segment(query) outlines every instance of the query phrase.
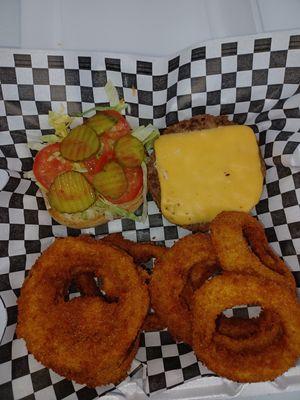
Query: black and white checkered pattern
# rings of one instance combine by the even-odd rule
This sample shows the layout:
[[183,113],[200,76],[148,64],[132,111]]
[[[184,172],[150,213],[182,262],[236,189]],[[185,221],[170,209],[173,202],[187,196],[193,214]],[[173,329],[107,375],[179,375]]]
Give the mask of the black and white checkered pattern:
[[[131,107],[127,111],[127,119],[132,126],[151,123],[159,128],[200,113],[226,114],[236,122],[251,125],[257,135],[267,170],[263,196],[253,213],[263,222],[270,244],[285,260],[293,271],[299,287],[300,283],[299,257],[300,253],[300,170],[287,168],[290,158],[300,141],[300,108],[287,109],[285,101],[300,92],[300,33],[278,33],[265,37],[241,38],[235,41],[215,41],[185,50],[171,58],[146,58],[124,55],[106,55],[101,53],[77,54],[71,52],[15,51],[0,49],[0,168],[6,171],[9,177],[8,182],[0,193],[0,293],[7,309],[8,323],[0,348],[0,399],[93,399],[113,387],[90,389],[66,380],[40,365],[27,351],[23,341],[15,337],[17,314],[16,301],[26,274],[40,253],[49,246],[54,237],[90,233],[98,236],[122,231],[125,237],[138,241],[154,240],[170,246],[187,232],[165,220],[149,196],[149,214],[145,224],[124,220],[117,220],[93,229],[77,230],[63,227],[51,219],[36,185],[23,177],[23,172],[31,170],[34,153],[26,144],[41,134],[52,132],[48,124],[48,110],[59,110],[62,103],[70,116],[96,105],[107,103],[104,86],[109,78],[116,86],[119,93]],[[182,343],[176,344],[166,331],[143,334],[136,360],[146,370],[142,385],[147,394],[173,387],[193,378],[212,375],[197,359],[189,347]],[[130,380],[137,380],[134,373]]]

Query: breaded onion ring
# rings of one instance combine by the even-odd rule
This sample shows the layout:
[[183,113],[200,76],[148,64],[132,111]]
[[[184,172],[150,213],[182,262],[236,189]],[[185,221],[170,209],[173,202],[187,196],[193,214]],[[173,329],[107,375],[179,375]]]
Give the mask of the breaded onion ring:
[[157,261],[151,278],[150,287],[151,300],[155,311],[160,319],[165,322],[169,330],[173,337],[191,345],[192,339],[191,327],[192,329],[191,313],[187,304],[181,295],[187,282],[189,273],[191,269],[196,263],[204,269],[216,266],[217,261],[209,236],[204,234],[198,233],[199,234],[189,235],[178,240],[167,252],[162,258]]
[[[219,375],[238,382],[253,382],[273,380],[294,365],[300,354],[300,306],[297,299],[288,287],[278,284],[274,281],[255,276],[232,273],[228,273],[213,278],[205,283],[194,295],[193,322],[193,348],[197,356],[210,369]],[[236,353],[218,345],[215,340],[216,326],[216,319],[224,310],[241,304],[258,304],[264,309],[273,313],[277,313],[283,328],[283,334],[269,345],[257,351],[247,351]]]
[[234,352],[241,352],[250,350],[255,351],[260,350],[269,345],[279,337],[283,332],[278,315],[264,310],[257,318],[245,319],[236,317],[228,318],[223,315],[217,319],[217,328],[214,337],[216,344]]
[[[84,240],[73,238],[56,239],[56,240],[38,259],[24,283],[18,302],[18,317],[17,336],[25,339],[28,349],[36,359],[59,374],[75,381],[92,387],[118,382],[125,377],[137,349],[139,333],[149,306],[148,288],[141,282],[131,258],[126,253],[99,241]],[[103,289],[108,297],[118,300],[113,302],[108,302],[102,297],[84,296],[65,301],[70,282],[79,274],[89,273],[101,280]]]
[[144,322],[142,326],[142,330],[146,332],[150,332],[163,330],[167,327],[165,322],[160,318],[154,310],[153,311],[149,311]]
[[214,219],[210,226],[212,241],[216,251],[220,263],[223,270],[227,271],[250,274],[267,278],[275,281],[289,287],[295,291],[296,287],[294,278],[291,272],[284,262],[278,255],[276,255],[269,245],[262,225],[253,217],[246,213],[233,211],[231,212],[222,212]]
[[99,295],[99,289],[94,279],[94,275],[91,273],[80,273],[74,278],[78,291],[84,296],[95,296]]
[[[237,352],[261,348],[269,344],[279,336],[282,332],[282,328],[276,315],[268,312],[263,312],[256,318],[248,319],[244,319],[236,317],[228,318],[223,315],[219,317],[217,322],[218,328],[215,337],[216,342],[220,345],[230,350]],[[206,280],[218,273],[220,273],[220,269],[215,265],[208,266],[205,268],[199,263],[193,266],[190,271],[187,282],[184,287],[181,296],[191,310],[192,309],[194,292],[203,285]]]
[[193,302],[194,291],[200,287],[204,282],[212,276],[218,273],[221,271],[217,264],[208,264],[204,266],[202,263],[195,263],[191,268],[188,274],[187,280],[185,285],[181,293],[181,297],[186,303],[189,309],[191,310]]
[[[166,247],[149,242],[141,242],[137,243],[127,239],[123,238],[122,233],[114,233],[104,237],[102,240],[103,241],[113,245],[125,251],[133,257],[134,261],[138,267],[138,272],[143,282],[150,284],[151,276],[147,270],[140,265],[154,259],[158,260],[163,257],[167,251]],[[142,327],[142,330],[147,331],[155,331],[165,329],[166,327],[164,323],[153,310],[152,312],[149,311],[147,316]]]
[[167,250],[167,248],[163,246],[157,245],[153,243],[147,242],[137,243],[127,239],[123,238],[122,233],[114,233],[108,235],[101,239],[101,240],[117,247],[125,251],[133,257],[135,263],[139,264],[148,262],[151,258],[159,258],[163,257]]
[[[137,243],[124,238],[121,233],[114,233],[108,235],[101,239],[102,242],[112,245],[128,253],[133,259],[137,267],[137,270],[143,282],[149,284],[151,277],[150,273],[140,264],[150,261],[152,259],[159,259],[166,253],[167,248],[163,246],[148,242]],[[99,290],[95,281],[91,275],[83,274],[76,277],[76,285],[79,291],[84,295],[95,296],[99,295]],[[166,327],[162,320],[160,320],[154,311],[149,311],[141,330],[148,331],[162,330]],[[84,235],[79,237],[85,241],[94,240],[90,237]]]

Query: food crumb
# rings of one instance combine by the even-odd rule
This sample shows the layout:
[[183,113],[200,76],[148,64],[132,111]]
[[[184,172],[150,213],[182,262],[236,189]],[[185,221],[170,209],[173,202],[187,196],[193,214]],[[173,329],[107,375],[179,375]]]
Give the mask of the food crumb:
[[131,87],[132,95],[132,96],[136,97],[137,95],[137,89],[133,86]]

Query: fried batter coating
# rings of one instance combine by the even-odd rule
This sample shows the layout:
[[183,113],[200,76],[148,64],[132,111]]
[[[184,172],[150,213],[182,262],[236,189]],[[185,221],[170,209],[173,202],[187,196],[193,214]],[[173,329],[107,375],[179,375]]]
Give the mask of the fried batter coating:
[[223,315],[216,320],[217,328],[214,337],[215,342],[220,346],[222,346],[229,350],[236,352],[240,352],[252,350],[253,352],[258,351],[269,345],[277,339],[283,332],[282,326],[279,318],[277,314],[268,311],[264,311],[256,318],[245,319],[236,317],[228,318]]
[[187,280],[181,294],[182,299],[185,301],[189,309],[192,309],[194,291],[197,289],[208,279],[221,271],[217,264],[209,264],[204,267],[202,263],[195,263],[191,268],[188,274]]
[[152,311],[149,311],[143,324],[142,329],[143,331],[148,332],[158,331],[166,329],[166,324],[158,315],[155,311],[151,312]]
[[[137,243],[123,238],[122,233],[114,233],[108,235],[101,239],[102,242],[112,245],[124,251],[132,256],[137,268],[138,273],[144,284],[149,284],[151,277],[150,273],[144,268],[140,265],[149,261],[153,258],[158,259],[162,257],[166,253],[167,249],[166,247],[156,245],[150,242]],[[76,283],[79,290],[83,295],[95,296],[99,295],[99,290],[93,276],[85,274],[81,274],[76,277]],[[162,330],[166,327],[163,321],[152,311],[148,313],[141,330],[148,331]],[[80,236],[81,239],[85,241],[94,240],[87,236]]]
[[[251,275],[232,273],[224,273],[223,275],[217,276],[208,281],[194,293],[193,324],[193,348],[197,356],[210,369],[220,375],[232,380],[240,382],[253,382],[273,380],[294,365],[300,354],[300,306],[298,300],[292,291],[286,286],[279,284],[274,281]],[[218,345],[215,340],[216,326],[216,319],[224,310],[242,304],[257,304],[273,313],[278,315],[283,328],[283,334],[266,347],[257,351],[245,351],[237,353]]]
[[84,296],[95,296],[99,295],[99,289],[94,279],[94,275],[91,273],[81,273],[76,276],[75,279],[76,286],[80,293]]
[[246,213],[233,211],[231,212],[222,212],[215,218],[211,224],[211,237],[222,269],[226,271],[233,272],[251,274],[271,279],[286,286],[295,291],[296,287],[294,278],[291,272],[284,262],[271,248],[268,242],[262,225],[253,217]]
[[125,251],[133,257],[135,263],[139,264],[148,262],[151,258],[159,258],[163,257],[167,250],[165,246],[155,245],[154,243],[148,242],[137,243],[127,239],[123,238],[122,233],[113,233],[108,235],[101,239],[104,242],[108,243],[117,247]]
[[[149,306],[148,288],[141,282],[131,258],[126,253],[104,243],[73,238],[56,239],[56,240],[39,258],[24,283],[18,302],[18,315],[17,336],[25,339],[28,350],[34,355],[36,359],[59,374],[75,381],[92,387],[118,382],[125,377],[136,351],[139,333]],[[107,302],[104,298],[93,296],[77,297],[69,301],[65,301],[70,282],[79,274],[92,274],[101,280],[103,289],[110,298],[117,299],[113,302]]]
[[186,343],[191,344],[192,340],[192,320],[191,313],[187,304],[182,295],[185,286],[191,269],[195,264],[201,265],[203,269],[210,268],[217,265],[217,260],[209,236],[201,233],[190,235],[182,238],[175,243],[162,258],[157,261],[152,276],[150,284],[150,290],[152,305],[159,318],[164,321],[173,337]]

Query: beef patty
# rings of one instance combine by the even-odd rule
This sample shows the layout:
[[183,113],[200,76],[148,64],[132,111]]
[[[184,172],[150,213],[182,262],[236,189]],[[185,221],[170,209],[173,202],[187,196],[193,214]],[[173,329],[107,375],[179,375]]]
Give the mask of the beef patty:
[[[195,116],[188,120],[184,120],[170,126],[163,130],[162,134],[177,133],[181,133],[199,130],[214,128],[221,126],[234,125],[234,123],[228,120],[228,117],[224,115],[222,116],[214,116],[207,114],[203,114]],[[151,194],[153,199],[157,205],[160,210],[161,198],[161,193],[160,184],[157,171],[155,165],[155,155],[154,151],[150,158],[147,166],[148,168],[148,189]],[[186,225],[181,226],[186,229],[190,230],[194,232],[198,231],[205,232],[210,228],[208,223],[205,224],[197,223],[198,224]]]

